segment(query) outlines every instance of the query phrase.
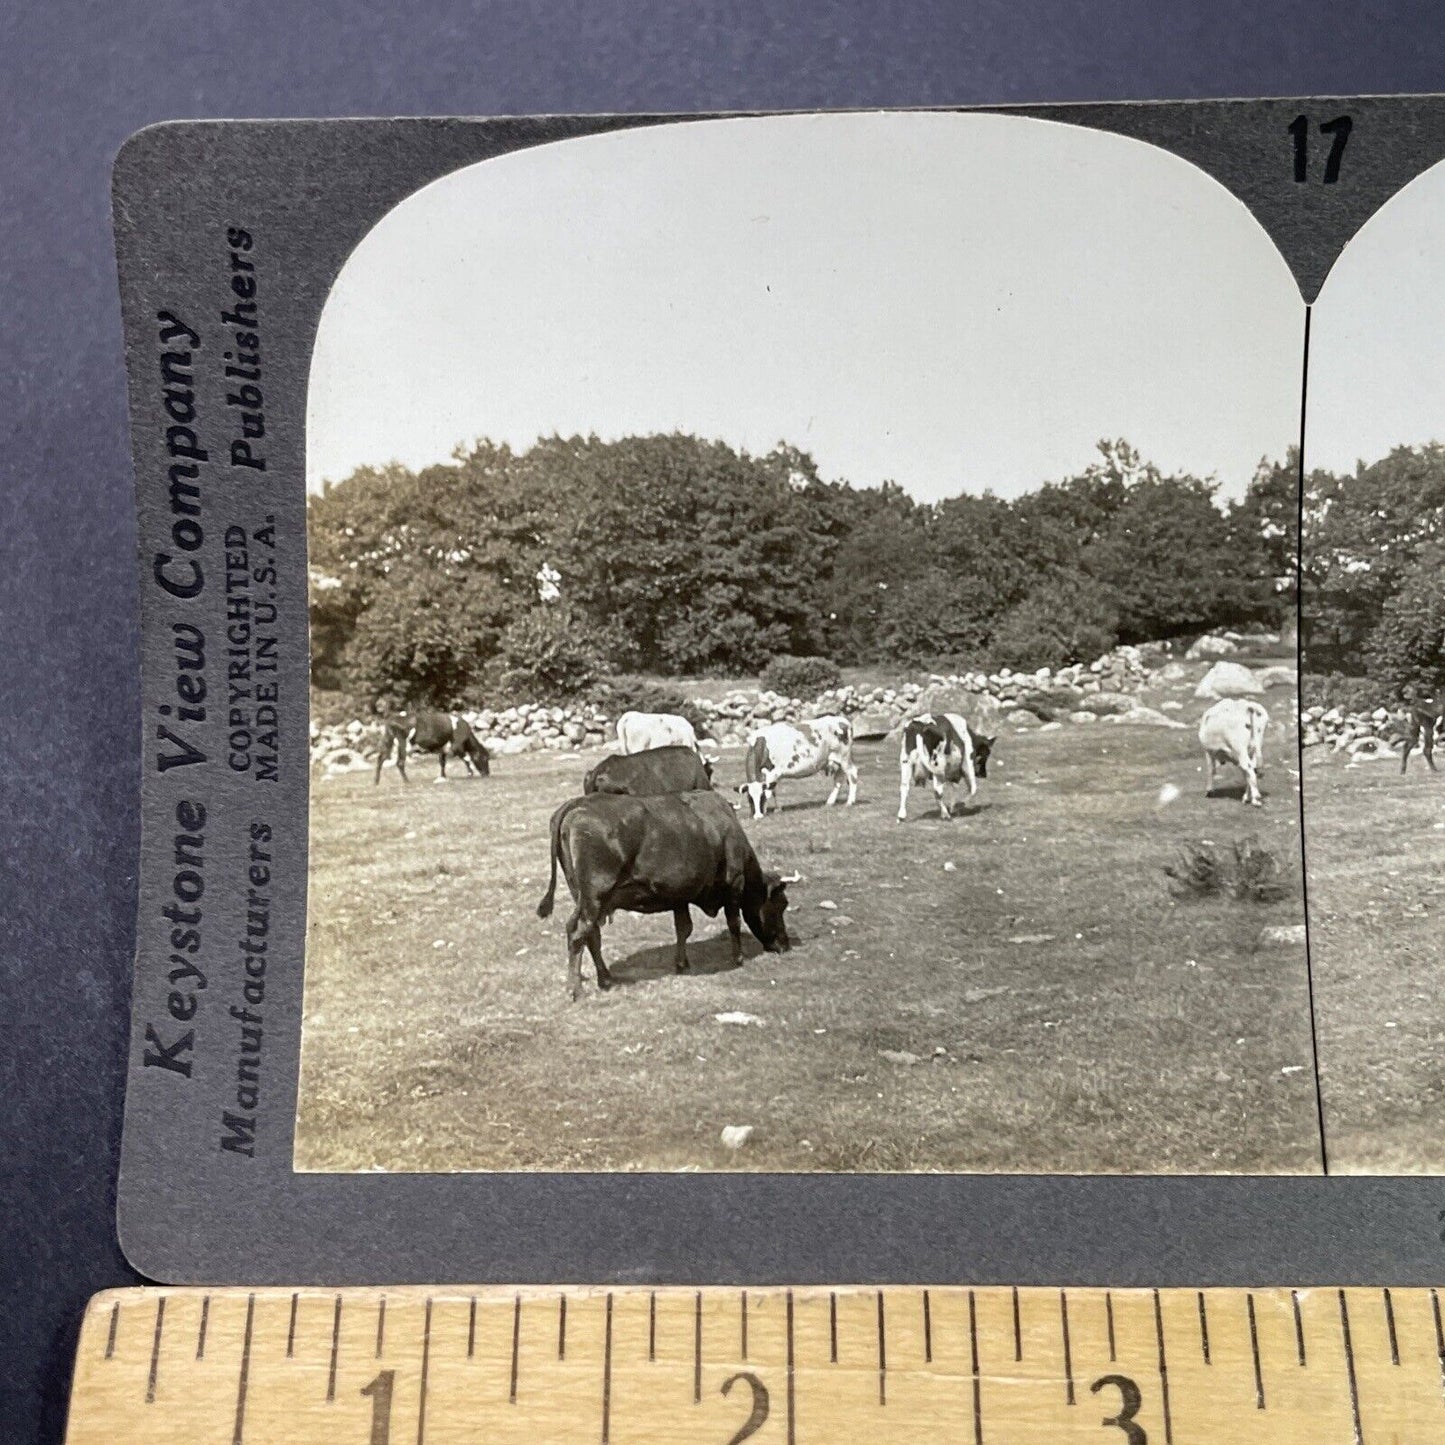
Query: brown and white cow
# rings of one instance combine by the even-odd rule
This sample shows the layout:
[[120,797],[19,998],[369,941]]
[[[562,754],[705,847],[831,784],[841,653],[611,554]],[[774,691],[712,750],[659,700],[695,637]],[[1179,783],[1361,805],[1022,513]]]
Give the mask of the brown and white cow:
[[977,793],[977,777],[987,777],[987,762],[995,739],[972,732],[965,718],[957,713],[925,713],[908,720],[904,727],[900,747],[900,797],[897,821],[906,822],[910,785],[931,782],[941,817],[948,820],[953,814],[945,797],[945,784],[966,783],[969,797]]
[[374,782],[379,783],[383,765],[395,751],[397,768],[403,782],[407,781],[406,762],[408,750],[438,754],[440,770],[436,783],[446,782],[447,755],[462,759],[469,774],[489,775],[489,754],[465,718],[459,714],[422,710],[386,721],[376,764]]
[[1226,698],[1215,703],[1204,714],[1199,726],[1199,740],[1205,754],[1209,770],[1206,797],[1213,791],[1218,767],[1223,764],[1233,764],[1243,773],[1246,785],[1243,801],[1248,805],[1261,806],[1262,800],[1258,784],[1258,775],[1262,760],[1262,746],[1269,719],[1267,711],[1260,703],[1240,698]]
[[1409,756],[1416,746],[1420,746],[1424,758],[1431,771],[1438,771],[1433,760],[1434,745],[1437,738],[1445,738],[1445,705],[1438,697],[1421,695],[1413,688],[1407,690],[1403,700],[1407,711],[1407,734],[1401,760],[1401,773],[1406,773]]
[[764,727],[750,736],[746,761],[746,780],[737,790],[750,801],[753,818],[763,817],[774,798],[776,783],[785,778],[803,778],[824,772],[834,783],[826,802],[829,807],[836,803],[845,778],[848,786],[846,804],[852,806],[856,801],[858,770],[852,760],[852,727],[847,717],[832,715],[794,725],[781,722]]

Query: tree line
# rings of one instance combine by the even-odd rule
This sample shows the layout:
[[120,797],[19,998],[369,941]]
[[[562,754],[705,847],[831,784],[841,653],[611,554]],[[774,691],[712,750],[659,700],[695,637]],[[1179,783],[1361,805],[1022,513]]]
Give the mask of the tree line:
[[[1302,508],[1304,545],[1301,593],[1301,640],[1306,672],[1312,676],[1306,701],[1334,701],[1325,682],[1332,675],[1342,697],[1391,701],[1410,685],[1434,692],[1445,685],[1445,603],[1440,584],[1445,572],[1445,446],[1434,442],[1418,446],[1400,446],[1372,464],[1359,463],[1351,475],[1311,469],[1305,479]],[[1341,685],[1348,678],[1368,678],[1364,691]]]
[[1297,457],[1262,461],[1242,500],[1223,503],[1214,480],[1162,472],[1122,441],[1103,442],[1091,467],[1013,499],[967,494],[922,504],[893,482],[870,488],[822,478],[810,455],[785,444],[760,457],[684,433],[623,438],[550,437],[521,452],[483,440],[436,467],[366,467],[308,499],[313,679],[374,702],[452,704],[484,697],[577,695],[611,672],[675,676],[753,674],[780,653],[840,662],[1033,668],[1090,660],[1112,646],[1258,622],[1277,626],[1294,605]]

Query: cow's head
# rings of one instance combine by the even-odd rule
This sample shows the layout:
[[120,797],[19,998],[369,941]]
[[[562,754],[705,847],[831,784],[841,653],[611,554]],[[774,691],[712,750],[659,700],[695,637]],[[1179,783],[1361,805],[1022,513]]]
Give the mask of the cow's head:
[[737,786],[737,792],[748,800],[751,807],[751,815],[754,819],[763,817],[773,798],[773,788],[759,781],[742,783]]
[[710,784],[712,782],[716,765],[720,759],[719,755],[710,756],[699,753],[700,758],[706,776]]
[[468,735],[464,745],[465,756],[470,760],[479,776],[488,776],[490,771],[489,754],[487,750],[479,740],[473,735]]
[[987,777],[987,762],[996,738],[977,734],[971,734],[975,772],[978,777]]
[[777,873],[764,873],[755,896],[744,901],[743,914],[750,930],[768,952],[787,952],[791,945],[784,918],[788,902],[786,894],[786,881]]

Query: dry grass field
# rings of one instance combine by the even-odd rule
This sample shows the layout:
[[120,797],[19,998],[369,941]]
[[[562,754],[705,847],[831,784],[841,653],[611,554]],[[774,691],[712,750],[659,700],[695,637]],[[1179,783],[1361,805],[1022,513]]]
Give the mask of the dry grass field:
[[1305,783],[1311,936],[1329,1169],[1337,1174],[1445,1173],[1445,942],[1440,933],[1445,904],[1445,775],[1430,774],[1417,752],[1403,778],[1396,762],[1349,764],[1320,747],[1307,753]]
[[[764,865],[804,875],[790,890],[791,953],[766,956],[749,937],[742,967],[730,967],[724,924],[697,916],[688,976],[670,972],[671,918],[619,914],[603,933],[604,951],[622,986],[567,999],[563,895],[551,920],[534,914],[547,880],[547,820],[596,758],[548,752],[495,759],[492,777],[432,785],[435,763],[419,759],[405,789],[392,769],[334,777],[313,787],[309,947],[296,1167],[306,1170],[679,1169],[1195,1172],[1316,1172],[1319,1150],[1304,946],[1260,943],[1261,928],[1301,919],[1293,693],[1273,691],[1262,811],[1243,808],[1237,779],[1208,800],[1193,726],[1204,705],[1188,701],[1185,730],[1091,724],[1003,735],[967,816],[939,820],[929,789],[914,790],[908,824],[898,826],[896,746],[859,746],[860,804],[825,811],[823,779],[780,785],[781,812],[746,826]],[[1286,898],[1274,904],[1171,897],[1162,868],[1186,837],[1228,841],[1253,832],[1286,863]],[[735,1153],[719,1141],[725,1125],[753,1125],[753,1136]],[[723,786],[741,779],[742,751],[727,750],[718,769]],[[729,1011],[757,1021],[718,1022]]]

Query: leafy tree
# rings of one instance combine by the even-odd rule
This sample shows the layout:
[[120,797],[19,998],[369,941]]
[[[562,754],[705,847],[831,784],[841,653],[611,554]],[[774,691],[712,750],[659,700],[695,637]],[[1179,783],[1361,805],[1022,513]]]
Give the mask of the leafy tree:
[[540,605],[512,619],[496,643],[502,693],[520,701],[564,702],[588,692],[607,669],[604,639],[586,623],[561,607]]
[[1382,609],[1380,620],[1372,631],[1367,650],[1370,677],[1397,698],[1408,686],[1435,696],[1445,685],[1445,570],[1445,542],[1431,542],[1424,546]]
[[1002,618],[992,637],[992,656],[998,663],[1022,670],[1060,667],[1076,662],[1090,662],[1117,644],[1118,611],[1110,589],[1084,574],[1060,575],[1044,582]]

